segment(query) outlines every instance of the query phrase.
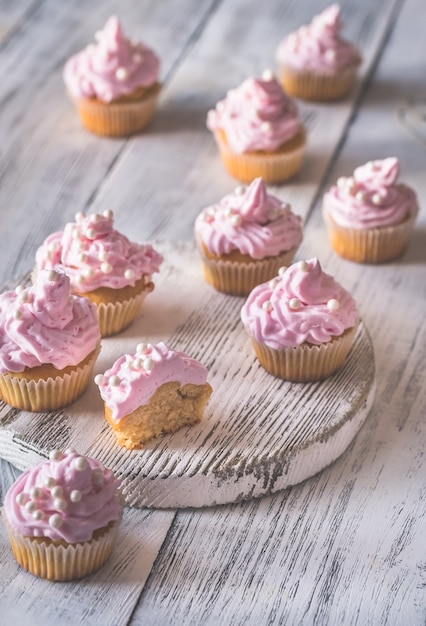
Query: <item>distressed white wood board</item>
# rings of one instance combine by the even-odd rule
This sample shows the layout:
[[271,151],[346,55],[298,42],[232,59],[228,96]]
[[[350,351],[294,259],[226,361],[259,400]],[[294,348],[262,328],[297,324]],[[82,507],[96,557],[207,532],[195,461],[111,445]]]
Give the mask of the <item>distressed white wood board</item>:
[[305,480],[333,462],[349,445],[365,420],[374,398],[375,378],[373,346],[362,323],[345,366],[337,374],[323,382],[296,384],[277,379],[263,370],[258,363],[240,319],[240,310],[244,300],[218,293],[203,280],[198,254],[193,244],[167,242],[157,246],[166,260],[156,281],[156,290],[147,298],[141,318],[122,335],[104,340],[95,371],[103,373],[122,353],[133,351],[139,341],[165,340],[171,347],[185,351],[205,364],[209,370],[209,379],[214,391],[201,423],[152,441],[141,450],[125,450],[116,443],[115,436],[103,417],[103,406],[96,386],[93,382],[83,397],[65,410],[44,414],[33,414],[4,407],[0,413],[0,455],[21,469],[46,456],[50,449],[75,447],[79,452],[96,456],[120,477],[126,504],[139,507],[196,507],[235,502],[272,493]]
[[167,533],[174,518],[174,513],[170,511],[144,511],[126,508],[119,530],[116,545],[107,563],[96,573],[79,581],[55,583],[33,576],[20,567],[14,558],[4,525],[0,523],[0,623],[4,626],[16,624],[20,626],[37,626],[41,624],[66,624],[92,626],[116,626],[127,625]]

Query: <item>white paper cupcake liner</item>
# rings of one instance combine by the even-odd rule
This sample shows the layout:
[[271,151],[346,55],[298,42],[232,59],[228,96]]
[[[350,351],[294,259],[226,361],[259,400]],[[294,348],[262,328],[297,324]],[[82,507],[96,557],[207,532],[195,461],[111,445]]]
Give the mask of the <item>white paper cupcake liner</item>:
[[102,337],[107,337],[118,333],[125,329],[135,320],[141,309],[144,300],[148,293],[152,291],[149,284],[145,286],[144,290],[135,296],[127,300],[104,303],[105,302],[96,303],[98,315],[100,331]]

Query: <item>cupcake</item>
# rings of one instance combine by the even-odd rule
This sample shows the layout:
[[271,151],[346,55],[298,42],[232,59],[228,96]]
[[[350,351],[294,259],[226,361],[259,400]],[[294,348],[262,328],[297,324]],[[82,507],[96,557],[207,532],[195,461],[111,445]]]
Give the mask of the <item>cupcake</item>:
[[323,197],[323,213],[332,247],[338,254],[347,259],[363,263],[379,263],[389,261],[400,256],[406,249],[418,211],[417,197],[414,191],[405,185],[397,182],[399,171],[399,164],[397,158],[388,158],[370,162],[355,169],[352,177],[340,177],[336,183]]
[[71,286],[76,294],[89,298],[97,307],[101,334],[105,337],[118,333],[132,323],[140,311],[144,298],[155,288],[151,276],[154,272],[158,272],[163,258],[150,244],[142,245],[132,242],[124,235],[114,229],[112,210],[104,213],[87,216],[83,213],[76,214],[76,223],[68,223],[63,231],[51,234],[36,252],[36,269],[53,269],[63,271],[70,277]]
[[159,77],[160,63],[155,52],[143,44],[125,37],[119,19],[113,15],[108,20],[103,30],[96,33],[96,43],[88,45],[85,49],[70,58],[64,67],[63,78],[69,94],[75,105],[84,126],[94,133],[105,136],[127,136],[141,131],[150,121],[154,114],[160,89]]
[[100,348],[100,333],[95,306],[85,298],[70,294],[70,280],[65,274],[43,270],[38,273],[35,283],[27,288],[21,286],[0,295],[0,398],[17,409],[33,411],[46,411],[61,408],[73,402],[85,391],[92,374],[93,366]]
[[275,276],[281,266],[290,263],[302,239],[301,218],[293,214],[288,204],[269,194],[262,178],[256,178],[247,188],[237,187],[234,192],[226,196],[217,204],[207,207],[197,218],[195,224],[195,235],[201,252],[204,273],[206,281],[220,291],[234,295],[248,295],[253,287]]
[[144,443],[162,434],[175,432],[182,427],[200,422],[206,405],[212,392],[212,388],[207,381],[207,370],[203,365],[186,354],[169,349],[164,342],[154,344],[139,344],[135,353],[123,355],[103,374],[96,375],[95,381],[105,404],[105,415],[115,434],[119,445],[128,449],[141,448]]
[[266,69],[261,79],[249,78],[238,87],[229,91],[225,99],[218,102],[215,109],[209,112],[206,125],[214,134],[224,166],[233,177],[247,183],[258,177],[262,177],[266,183],[277,183],[285,181],[295,176],[301,167],[306,140],[305,130],[299,119],[296,105],[284,92],[272,73]]
[[241,313],[241,319],[250,337],[259,362],[266,371],[279,378],[290,381],[299,382],[313,381],[325,379],[338,370],[344,362],[353,342],[359,320],[359,316],[355,302],[349,293],[329,275],[324,272],[317,258],[306,261],[302,261],[281,269],[277,277],[254,288],[243,307]]
[[53,581],[66,581],[81,578],[98,570],[108,559],[113,549],[118,528],[122,517],[123,507],[118,489],[119,484],[111,470],[107,469],[98,461],[70,450],[63,453],[56,450],[50,453],[49,459],[25,471],[10,488],[6,494],[2,514],[14,555],[20,565],[34,575]]
[[338,4],[333,4],[322,13],[314,18],[309,26],[303,26],[293,33],[284,38],[277,50],[277,61],[279,66],[280,78],[285,90],[293,96],[307,100],[320,101],[331,101],[342,97],[349,91],[354,82],[361,60],[361,56],[356,46],[341,37],[342,22],[340,16],[340,8]]

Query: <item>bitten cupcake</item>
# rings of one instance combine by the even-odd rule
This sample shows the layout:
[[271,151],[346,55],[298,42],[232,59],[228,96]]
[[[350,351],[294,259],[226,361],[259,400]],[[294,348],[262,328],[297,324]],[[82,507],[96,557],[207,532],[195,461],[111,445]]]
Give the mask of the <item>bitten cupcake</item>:
[[82,394],[88,385],[100,346],[100,333],[95,306],[89,300],[71,294],[69,279],[65,274],[44,270],[39,272],[34,285],[26,288],[21,286],[0,295],[0,398],[12,406],[19,409],[34,411],[54,410],[70,404]]
[[251,182],[254,178],[261,177],[267,183],[277,183],[285,181],[295,176],[301,167],[306,141],[305,129],[300,121],[295,103],[286,95],[272,73],[266,69],[261,79],[249,78],[238,87],[229,91],[225,99],[218,102],[215,109],[210,111],[207,120],[207,126],[214,134],[224,166],[232,176],[243,182]]
[[236,188],[234,192],[225,196],[219,203],[208,207],[197,217],[195,224],[195,234],[201,253],[205,280],[221,292],[234,295],[246,295],[257,285],[275,276],[281,266],[290,264],[302,239],[302,231],[301,218],[293,214],[289,205],[268,193],[265,183],[261,178],[257,178],[246,188],[242,186]]
[[62,270],[70,277],[71,285],[75,293],[88,298],[97,306],[101,333],[104,337],[118,333],[132,323],[140,311],[144,299],[154,288],[151,275],[159,270],[163,258],[150,244],[142,245],[132,242],[114,228],[113,215],[112,211],[87,216],[83,213],[77,213],[75,222],[66,224],[64,231],[57,232],[50,235],[36,252],[36,268]]
[[399,161],[395,158],[391,157],[383,160],[372,161],[355,169],[352,177],[340,177],[337,182],[323,197],[323,213],[332,247],[338,254],[347,259],[363,263],[379,263],[389,261],[400,256],[407,247],[418,211],[418,204],[415,192],[404,184],[397,182],[399,173]]
[[7,491],[2,514],[14,555],[19,564],[34,575],[53,581],[66,581],[81,578],[98,570],[108,559],[113,549],[123,510],[118,481],[110,470],[94,459],[69,450],[64,453],[57,450],[50,452],[49,459],[25,471]]
[[275,376],[289,381],[300,382],[322,380],[337,371],[343,364],[353,342],[358,324],[359,316],[355,302],[351,295],[329,275],[324,272],[317,258],[306,261],[301,261],[281,270],[276,278],[255,288],[249,296],[241,311],[241,319],[252,341],[257,358],[264,369]]
[[84,126],[89,130],[97,134],[107,136],[125,136],[139,132],[149,123],[154,114],[160,89],[159,77],[160,63],[155,52],[142,43],[127,38],[124,34],[119,19],[113,15],[108,20],[103,30],[96,33],[95,37],[97,42],[88,46],[84,50],[70,58],[65,65],[63,76],[68,92],[75,105]]
[[296,97],[308,100],[325,101],[335,100],[347,94],[354,82],[361,60],[361,56],[357,47],[341,37],[342,24],[340,14],[340,8],[338,4],[334,4],[315,17],[308,26],[303,26],[286,37],[278,47],[277,54],[281,82],[288,93]]
[[119,445],[129,449],[141,448],[144,443],[164,433],[171,433],[186,425],[192,425],[201,421],[204,410],[213,390],[207,381],[207,369],[198,361],[189,357],[186,353],[169,349],[164,342],[155,344],[138,344],[136,352],[121,356],[106,373],[97,375],[95,380],[105,404],[105,415],[115,434]]

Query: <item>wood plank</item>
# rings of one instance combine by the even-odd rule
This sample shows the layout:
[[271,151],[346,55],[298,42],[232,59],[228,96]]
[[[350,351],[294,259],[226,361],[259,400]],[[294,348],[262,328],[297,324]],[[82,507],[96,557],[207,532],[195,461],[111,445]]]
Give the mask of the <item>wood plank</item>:
[[374,356],[370,337],[362,324],[344,368],[325,381],[301,385],[285,382],[266,373],[257,362],[251,343],[242,326],[239,313],[244,299],[219,294],[203,280],[198,251],[190,244],[168,244],[159,248],[166,260],[156,281],[156,288],[145,304],[142,317],[123,334],[104,340],[95,371],[104,372],[121,354],[133,352],[139,340],[153,343],[164,339],[171,348],[187,351],[206,365],[214,392],[201,423],[147,443],[142,450],[127,451],[118,445],[104,418],[103,404],[96,386],[93,382],[82,398],[64,410],[45,414],[21,412],[4,405],[0,412],[0,454],[23,470],[34,463],[34,455],[46,458],[50,449],[72,448],[101,460],[122,480],[123,495],[130,506],[172,508],[208,506],[233,502],[274,492],[305,480],[331,463],[347,448],[366,418],[374,398],[375,384]]
[[0,6],[0,48],[7,44],[8,42],[19,28],[37,8],[40,3],[40,0],[3,0]]

